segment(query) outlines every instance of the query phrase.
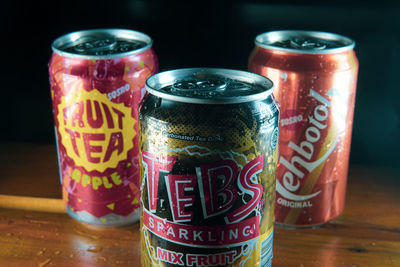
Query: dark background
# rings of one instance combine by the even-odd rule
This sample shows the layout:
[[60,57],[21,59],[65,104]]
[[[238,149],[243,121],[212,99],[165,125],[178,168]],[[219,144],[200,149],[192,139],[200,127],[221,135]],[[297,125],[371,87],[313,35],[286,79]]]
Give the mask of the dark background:
[[398,168],[400,149],[400,106],[399,101],[400,67],[400,3],[389,0],[369,2],[359,1],[234,1],[163,1],[159,0],[87,1],[46,1],[9,1],[0,3],[0,33],[1,39],[0,86],[1,90],[0,121],[0,142],[14,142],[55,143],[47,67],[51,54],[51,43],[56,37],[72,31],[102,27],[134,29],[149,34],[154,40],[154,48],[159,58],[161,71],[170,69],[186,67],[221,67],[247,70],[248,57],[254,45],[253,41],[256,35],[270,30],[289,29],[318,30],[342,34],[356,40],[356,53],[360,64],[351,153],[351,164],[376,165],[389,168]]

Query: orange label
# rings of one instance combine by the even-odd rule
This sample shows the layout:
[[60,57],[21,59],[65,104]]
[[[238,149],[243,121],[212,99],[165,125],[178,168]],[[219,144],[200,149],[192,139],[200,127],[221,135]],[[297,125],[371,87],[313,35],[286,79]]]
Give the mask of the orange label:
[[59,125],[58,129],[61,137],[61,141],[66,150],[67,155],[74,160],[75,164],[84,168],[88,171],[96,170],[102,172],[109,168],[115,168],[119,162],[127,158],[127,152],[133,148],[133,139],[136,134],[134,127],[136,121],[131,115],[131,109],[127,107],[122,103],[114,103],[109,100],[106,95],[101,93],[96,88],[89,92],[82,89],[75,93],[62,97],[61,102],[58,106],[58,114],[57,118]]

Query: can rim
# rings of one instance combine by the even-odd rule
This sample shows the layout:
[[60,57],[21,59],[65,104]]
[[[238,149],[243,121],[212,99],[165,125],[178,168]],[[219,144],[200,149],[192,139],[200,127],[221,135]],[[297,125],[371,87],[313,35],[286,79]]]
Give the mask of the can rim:
[[[276,31],[271,31],[262,33],[256,36],[254,41],[257,46],[267,49],[271,50],[278,51],[301,54],[329,54],[345,52],[354,49],[355,45],[355,41],[345,36],[338,34],[327,32],[319,31],[297,30],[280,30]],[[288,48],[271,45],[273,43],[281,40],[288,37],[303,37],[305,36],[319,38],[323,40],[332,41],[336,41],[342,44],[342,45],[338,47],[325,49],[321,50],[305,50],[292,48]]]
[[[72,58],[83,59],[107,59],[124,57],[129,56],[143,52],[148,49],[152,47],[153,41],[148,35],[138,31],[126,29],[114,28],[100,28],[98,29],[94,29],[82,30],[69,33],[63,35],[55,39],[52,44],[52,48],[53,52],[61,56]],[[144,47],[126,52],[120,53],[111,54],[103,55],[90,55],[80,54],[63,51],[68,44],[71,44],[80,38],[88,34],[108,34],[113,35],[117,37],[123,37],[130,40],[136,40],[141,41],[147,43]]]
[[[184,69],[179,69],[161,72],[153,75],[146,80],[145,87],[148,92],[153,95],[166,99],[174,101],[195,104],[233,104],[242,103],[265,99],[273,93],[274,85],[270,79],[258,74],[245,71],[221,68],[182,68]],[[180,81],[184,81],[184,79],[193,78],[208,74],[217,77],[234,79],[238,81],[265,87],[266,90],[252,94],[241,96],[218,96],[210,98],[211,97],[181,96],[161,91],[161,89]]]

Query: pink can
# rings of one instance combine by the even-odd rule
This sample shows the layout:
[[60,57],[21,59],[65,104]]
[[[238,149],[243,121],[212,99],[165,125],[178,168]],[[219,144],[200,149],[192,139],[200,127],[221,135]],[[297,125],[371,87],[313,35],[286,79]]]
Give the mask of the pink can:
[[152,48],[152,39],[145,34],[135,31],[119,29],[97,29],[70,33],[55,40],[52,46],[53,54],[49,64],[49,70],[58,154],[60,174],[63,196],[68,214],[78,220],[89,224],[109,226],[124,225],[138,221],[140,217],[139,207],[140,203],[139,164],[138,107],[145,92],[144,86],[146,79],[158,71],[158,60]]

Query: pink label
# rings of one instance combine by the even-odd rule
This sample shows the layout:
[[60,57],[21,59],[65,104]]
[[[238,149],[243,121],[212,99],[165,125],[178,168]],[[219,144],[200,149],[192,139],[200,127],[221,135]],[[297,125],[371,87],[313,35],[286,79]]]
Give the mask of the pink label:
[[[158,61],[152,48],[141,53],[126,57],[94,60],[88,59],[69,58],[54,53],[49,64],[50,83],[56,133],[63,198],[68,207],[68,211],[83,221],[91,223],[95,221],[105,225],[112,225],[116,222],[125,222],[125,217],[133,213],[140,205],[139,159],[138,107],[142,97],[142,92],[146,79],[158,70]],[[117,215],[118,220],[110,221],[106,217],[111,214]]]
[[161,218],[152,214],[144,208],[143,219],[143,223],[146,228],[158,236],[175,243],[183,244],[193,246],[225,246],[248,241],[259,236],[259,223],[260,219],[258,215],[237,223],[219,226],[198,226],[175,223]]
[[304,118],[301,112],[296,110],[291,109],[287,109],[289,110],[286,110],[281,113],[280,126],[282,128],[291,131],[295,131],[301,127],[304,123]]

